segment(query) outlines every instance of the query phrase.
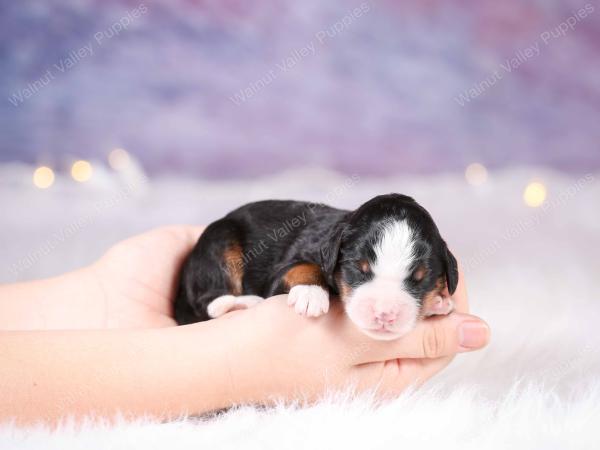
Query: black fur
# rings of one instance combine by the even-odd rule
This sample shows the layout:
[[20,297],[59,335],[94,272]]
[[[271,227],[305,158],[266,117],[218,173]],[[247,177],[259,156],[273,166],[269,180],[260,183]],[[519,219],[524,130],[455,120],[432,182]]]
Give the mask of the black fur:
[[449,251],[430,215],[410,197],[398,194],[377,196],[354,211],[341,210],[324,205],[304,202],[272,200],[252,203],[242,206],[209,226],[204,232],[183,267],[179,289],[175,302],[175,317],[178,323],[185,324],[209,319],[206,308],[213,299],[229,293],[228,270],[223,256],[227,248],[237,245],[241,246],[243,258],[242,294],[265,297],[288,292],[282,278],[290,268],[299,263],[313,263],[318,265],[331,293],[338,294],[340,281],[354,288],[369,279],[370,274],[359,269],[358,262],[371,256],[380,225],[391,218],[408,220],[419,236],[419,255],[418,264],[427,267],[426,277],[418,283],[409,278],[405,282],[411,293],[419,300],[434,287],[437,279],[445,275],[450,293],[454,292],[458,277],[456,261]]

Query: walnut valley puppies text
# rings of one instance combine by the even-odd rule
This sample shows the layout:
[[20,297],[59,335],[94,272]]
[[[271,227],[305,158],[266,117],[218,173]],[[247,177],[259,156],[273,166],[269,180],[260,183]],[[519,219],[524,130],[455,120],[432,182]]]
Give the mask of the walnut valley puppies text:
[[454,99],[460,106],[464,106],[476,98],[483,94],[506,76],[541,54],[544,49],[554,41],[564,37],[575,30],[579,23],[595,11],[594,6],[589,3],[561,22],[552,27],[547,29],[540,33],[537,39],[527,46],[518,49],[509,57],[499,64],[495,70],[484,79],[454,97]]
[[127,30],[138,20],[148,12],[148,7],[142,3],[137,7],[129,11],[105,29],[97,31],[93,34],[88,42],[83,44],[79,47],[69,51],[49,67],[39,76],[24,87],[14,92],[8,97],[8,101],[15,107],[19,106],[28,99],[32,97],[43,89],[59,76],[74,68],[83,61],[95,55],[98,50],[107,45],[110,40]]
[[351,27],[354,23],[371,10],[369,3],[364,3],[351,10],[345,15],[337,19],[328,26],[316,32],[311,40],[300,46],[293,49],[286,55],[277,62],[264,75],[252,82],[229,97],[230,101],[238,106],[254,97],[264,88],[269,85],[281,75],[291,70],[304,60],[315,55],[319,49],[326,46],[332,40],[340,36]]

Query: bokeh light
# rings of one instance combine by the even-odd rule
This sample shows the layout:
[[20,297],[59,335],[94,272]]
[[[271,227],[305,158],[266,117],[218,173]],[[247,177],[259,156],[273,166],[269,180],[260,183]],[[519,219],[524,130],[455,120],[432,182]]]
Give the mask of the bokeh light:
[[473,163],[468,165],[465,171],[465,177],[467,181],[470,185],[477,186],[483,184],[487,180],[488,176],[488,172],[486,168],[482,164],[478,163]]
[[45,166],[41,166],[36,169],[33,174],[33,182],[36,187],[41,189],[45,189],[51,186],[54,182],[55,177],[52,169]]
[[129,165],[130,161],[130,157],[127,151],[121,148],[116,148],[110,152],[108,156],[108,161],[110,166],[115,170],[123,170]]
[[93,171],[91,164],[87,161],[79,160],[72,164],[71,171],[71,175],[73,179],[79,182],[86,182],[91,178]]
[[526,205],[532,207],[538,207],[542,205],[546,199],[547,193],[546,187],[542,183],[538,182],[530,182],[526,187],[523,193],[523,199]]

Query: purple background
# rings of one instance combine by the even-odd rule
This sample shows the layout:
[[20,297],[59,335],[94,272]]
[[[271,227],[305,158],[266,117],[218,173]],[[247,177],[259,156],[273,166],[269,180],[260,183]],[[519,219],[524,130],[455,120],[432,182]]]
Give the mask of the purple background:
[[[315,35],[329,29],[364,2],[306,0],[300,1],[172,1],[144,2],[146,11],[117,35],[98,44],[93,37],[141,6],[139,2],[78,0],[17,2],[0,0],[0,132],[0,160],[59,165],[73,156],[102,160],[113,147],[123,147],[135,154],[150,173],[186,173],[209,178],[247,177],[302,166],[321,166],[349,173],[371,174],[424,173],[461,170],[475,160],[494,168],[519,165],[543,165],[574,172],[600,169],[600,6],[595,1],[444,1],[370,2],[366,11],[321,45]],[[543,43],[539,35],[553,30],[587,4],[592,11],[564,35]],[[454,98],[492,75],[497,69],[503,77],[481,95],[462,106]],[[51,70],[54,78],[35,94],[14,106],[9,99]],[[499,65],[538,42],[540,52],[508,73]],[[266,78],[271,71],[276,74],[267,85],[239,105],[230,99],[239,91]],[[312,42],[316,50],[285,72],[276,64]],[[93,51],[63,73],[55,67],[70,54],[91,43]]]

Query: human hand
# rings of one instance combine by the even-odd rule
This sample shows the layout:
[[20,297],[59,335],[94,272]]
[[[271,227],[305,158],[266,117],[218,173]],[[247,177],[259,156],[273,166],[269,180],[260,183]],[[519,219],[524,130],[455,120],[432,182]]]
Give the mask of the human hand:
[[489,328],[481,319],[468,314],[468,305],[463,273],[454,296],[456,311],[447,316],[432,317],[421,321],[411,333],[395,341],[376,341],[362,334],[348,318],[339,302],[334,302],[328,314],[316,319],[306,319],[295,314],[286,306],[285,296],[274,297],[249,310],[231,313],[218,320],[230,320],[233,327],[242,337],[239,342],[247,342],[247,348],[232,357],[231,374],[237,396],[249,402],[263,402],[266,396],[288,399],[307,398],[314,399],[326,391],[351,385],[359,391],[376,388],[379,395],[384,397],[396,395],[409,386],[422,384],[449,364],[457,353],[479,349],[487,344],[489,337]]
[[[287,306],[285,295],[268,299],[254,308],[230,313],[216,320],[178,327],[171,316],[171,305],[181,264],[203,228],[182,226],[158,229],[119,243],[91,266],[50,279],[0,286],[0,330],[9,330],[0,334],[2,359],[11,362],[0,375],[0,384],[13,385],[12,396],[0,403],[0,417],[16,417],[23,422],[39,420],[59,420],[65,412],[83,415],[90,413],[110,416],[113,412],[155,415],[162,418],[177,417],[184,413],[200,413],[243,403],[267,403],[274,398],[314,400],[328,389],[336,390],[351,384],[360,391],[375,388],[380,396],[395,395],[409,385],[422,383],[446,366],[457,352],[480,348],[486,344],[489,334],[486,325],[474,316],[469,317],[463,276],[454,296],[456,311],[448,316],[431,318],[419,323],[414,331],[396,341],[376,341],[362,334],[347,317],[339,303],[333,305],[329,313],[317,319],[307,319],[296,314]],[[50,386],[31,403],[31,385]],[[461,341],[461,327],[470,324],[470,329],[471,341]],[[63,331],[75,328],[125,328],[129,330]],[[55,331],[24,333],[10,330],[43,330]],[[145,389],[139,389],[139,379],[145,380]],[[30,355],[26,361],[13,355]],[[160,396],[147,394],[161,392]]]
[[105,328],[155,327],[175,326],[176,323],[172,316],[172,303],[176,292],[179,272],[183,262],[196,243],[204,227],[196,226],[169,226],[155,229],[120,242],[111,248],[96,262],[86,269],[88,274],[94,282],[92,286],[96,289],[90,291],[97,304],[102,305]]
[[[218,320],[235,320],[235,333],[245,337],[235,342],[247,342],[257,347],[239,357],[232,371],[239,372],[239,388],[252,398],[257,395],[256,401],[263,400],[265,393],[297,399],[299,394],[318,396],[324,389],[351,383],[360,391],[378,386],[381,394],[396,394],[410,385],[423,383],[448,365],[457,352],[476,349],[485,345],[489,336],[487,325],[478,318],[468,315],[468,304],[464,277],[461,272],[458,286],[454,294],[455,312],[448,316],[432,317],[420,322],[414,331],[399,340],[391,342],[376,341],[363,335],[346,316],[339,302],[333,304],[329,313],[318,319],[307,319],[293,314],[285,302],[286,296],[274,297],[249,310],[229,314]],[[101,289],[107,328],[176,326],[172,314],[172,300],[175,294],[178,272],[183,261],[196,242],[204,227],[172,226],[153,230],[118,243],[89,268]],[[461,347],[459,325],[466,323],[480,342]],[[265,364],[257,363],[256,355],[267,355]],[[246,365],[241,364],[246,355],[250,359]],[[261,380],[268,385],[261,386]]]

